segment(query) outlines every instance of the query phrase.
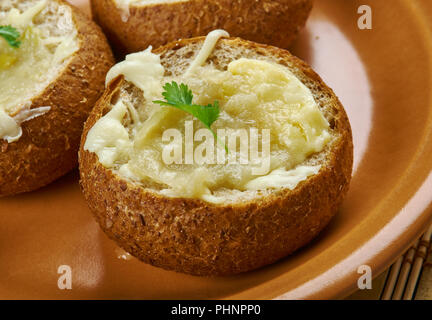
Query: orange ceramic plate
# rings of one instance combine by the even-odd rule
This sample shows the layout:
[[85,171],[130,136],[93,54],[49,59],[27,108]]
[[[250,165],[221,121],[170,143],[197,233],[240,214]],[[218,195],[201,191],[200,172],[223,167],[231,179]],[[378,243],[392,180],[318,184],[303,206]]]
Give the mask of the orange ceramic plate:
[[[233,277],[217,278],[201,278],[165,271],[126,257],[99,229],[87,208],[79,189],[77,172],[72,173],[55,183],[36,192],[0,200],[0,298],[17,298],[104,299],[108,298],[161,299],[251,298],[255,299],[284,298],[336,298],[345,296],[356,288],[359,265],[369,265],[376,276],[393,262],[427,226],[432,217],[432,28],[432,6],[430,0],[404,1],[371,0],[367,1],[318,0],[309,21],[292,51],[310,63],[341,99],[349,115],[353,129],[355,149],[355,166],[351,188],[340,213],[317,239],[294,255],[263,269]],[[357,26],[358,7],[366,2],[373,8],[373,30],[359,30]],[[69,265],[72,271],[72,290],[60,290],[57,285],[60,265]],[[84,8],[88,9],[86,1],[76,1]]]

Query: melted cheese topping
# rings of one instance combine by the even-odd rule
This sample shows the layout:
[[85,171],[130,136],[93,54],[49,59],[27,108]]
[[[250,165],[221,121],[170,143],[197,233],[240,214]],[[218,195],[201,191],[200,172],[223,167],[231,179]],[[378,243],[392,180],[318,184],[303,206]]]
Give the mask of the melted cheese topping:
[[32,119],[42,115],[48,112],[52,108],[49,106],[35,108],[29,110],[30,104],[28,104],[24,107],[13,117],[7,114],[4,110],[0,108],[0,136],[4,139],[9,143],[15,142],[20,138],[22,134],[22,130],[21,125],[24,122]]
[[[125,61],[118,64],[108,76],[107,81],[120,74],[143,90],[146,102],[136,109],[127,102],[120,100],[107,115],[101,118],[89,132],[83,149],[96,153],[104,166],[115,170],[121,175],[136,182],[156,182],[163,187],[162,193],[166,195],[198,198],[217,203],[224,200],[215,196],[216,191],[231,189],[242,191],[275,188],[294,188],[309,176],[318,173],[320,166],[306,166],[301,164],[312,154],[322,151],[331,138],[328,123],[319,109],[309,89],[286,67],[267,61],[241,58],[230,63],[226,71],[219,70],[210,65],[201,66],[211,53],[218,38],[226,34],[218,32],[209,37],[186,73],[176,77],[165,77],[159,57],[148,50],[128,56]],[[180,130],[183,137],[189,135],[187,125],[193,125],[192,138],[204,127],[190,115],[173,107],[162,107],[151,102],[162,99],[163,84],[173,81],[187,84],[194,94],[194,104],[206,105],[218,100],[221,110],[219,119],[212,125],[212,129],[248,130],[252,128],[259,130],[268,129],[270,133],[269,170],[258,175],[254,173],[254,163],[243,164],[239,161],[227,164],[210,163],[192,164],[177,163],[167,164],[162,159],[167,143],[164,138],[165,133],[173,128]],[[180,146],[181,150],[188,150],[184,139],[169,142],[170,147]],[[230,156],[240,156],[240,145],[230,149]],[[224,154],[223,146],[215,145],[217,154]]]
[[161,82],[165,71],[161,64],[159,56],[151,53],[151,46],[148,49],[142,52],[130,54],[126,56],[125,61],[119,63],[111,68],[106,77],[106,85],[116,77],[122,74],[126,80],[133,83],[143,91],[146,100],[151,101],[152,98],[161,94]]
[[191,76],[196,70],[199,66],[203,65],[210,55],[214,49],[219,39],[223,37],[230,37],[229,33],[224,30],[214,30],[208,34],[201,49],[198,54],[192,62],[184,76],[185,78]]
[[0,139],[4,139],[12,143],[21,137],[21,123],[48,112],[49,106],[28,110],[28,101],[47,86],[57,75],[58,71],[72,54],[79,49],[76,37],[76,31],[64,36],[50,36],[46,29],[34,23],[35,19],[45,10],[48,10],[48,2],[44,0],[36,3],[22,12],[14,8],[6,12],[0,12],[0,25],[11,25],[19,31],[21,44],[19,48],[12,48],[4,39],[0,37],[0,85],[1,89],[0,94]]
[[88,133],[85,148],[87,150],[91,149],[92,151],[97,152],[99,161],[103,166],[112,167],[115,162],[124,162],[129,160],[129,153],[132,149],[133,144],[129,136],[129,133],[122,123],[122,120],[128,111],[126,106],[120,100],[107,114],[98,121]]

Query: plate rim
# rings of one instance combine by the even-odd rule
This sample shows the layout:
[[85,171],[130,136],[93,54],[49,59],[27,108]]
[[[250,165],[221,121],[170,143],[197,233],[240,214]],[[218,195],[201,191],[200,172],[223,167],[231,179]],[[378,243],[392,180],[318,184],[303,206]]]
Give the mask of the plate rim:
[[[331,267],[307,282],[302,284],[297,287],[282,294],[274,295],[272,299],[280,300],[301,299],[340,299],[348,296],[359,289],[356,285],[360,274],[351,271],[342,276],[336,274],[347,264],[352,264],[348,261],[356,258],[367,262],[371,267],[374,278],[389,268],[429,227],[432,222],[432,196],[425,200],[422,210],[405,207],[400,211],[387,223],[362,245],[355,250],[352,254],[339,261]],[[418,22],[422,24],[426,33],[423,37],[426,45],[429,49],[429,69],[432,78],[432,21],[428,17],[432,17],[432,4],[418,1],[408,1],[403,1],[411,8],[418,18]],[[420,194],[428,194],[427,190],[432,190],[432,164],[430,172],[423,181],[421,185],[410,198],[406,205],[408,206],[411,201]],[[430,112],[423,140],[432,150],[432,112]],[[392,229],[401,218],[412,215],[417,218],[406,221],[412,223],[398,226],[399,233],[391,232],[391,238],[387,229]],[[375,245],[385,240],[385,245],[382,251],[367,252],[367,248]],[[318,279],[322,284],[317,288],[311,288],[312,283]],[[432,111],[432,100],[428,100],[429,110]],[[388,198],[395,192],[394,188],[384,199]],[[413,166],[413,160],[405,171],[405,173]],[[328,272],[334,276],[322,276]],[[332,284],[323,286],[323,282]],[[419,154],[425,154],[424,149],[422,153],[417,150]],[[391,245],[398,242],[398,245]]]
[[[330,271],[334,273],[357,253],[361,258],[355,257],[354,258],[370,262],[373,274],[377,276],[384,271],[426,230],[432,221],[432,195],[428,199],[424,199],[423,210],[416,208],[398,211],[386,224],[364,243],[356,249],[356,251],[340,260],[335,262],[331,268],[321,272],[315,277],[309,281],[299,285],[298,287],[280,294],[276,293],[272,296],[268,297],[264,297],[264,290],[260,290],[259,294],[254,294],[255,299],[329,299],[343,298],[357,289],[356,283],[359,275],[354,272],[349,272],[345,275],[340,277],[333,277],[334,282],[330,285],[324,285],[308,292],[300,289],[310,282],[321,277],[323,273]],[[406,3],[416,12],[428,36],[424,35],[424,40],[428,42],[429,52],[429,63],[431,78],[432,80],[432,3],[421,2],[420,0],[401,0]],[[429,118],[424,132],[423,141],[427,144],[428,150],[432,151],[432,99],[429,100]],[[428,190],[432,190],[432,170],[421,183],[421,186],[415,190],[413,195],[408,199],[407,203],[411,202],[415,196],[426,194]],[[396,223],[398,218],[402,218],[410,215],[416,218],[407,219],[411,224],[398,226],[399,229],[403,230],[403,234],[392,234],[392,239],[388,239],[388,230],[383,230],[391,228]],[[221,299],[241,299],[247,292],[265,284],[278,278],[277,277],[238,292],[233,292],[218,298]],[[377,242],[381,241],[384,237],[388,243],[397,243],[397,245],[387,245],[381,252],[358,252],[372,245]],[[416,152],[420,155],[426,152],[419,150],[423,144],[419,144]],[[386,199],[396,192],[394,188],[384,199]],[[414,165],[412,160],[404,174]],[[403,183],[407,177],[404,175],[399,183]],[[278,277],[283,277],[283,273]],[[429,168],[432,169],[432,163]]]

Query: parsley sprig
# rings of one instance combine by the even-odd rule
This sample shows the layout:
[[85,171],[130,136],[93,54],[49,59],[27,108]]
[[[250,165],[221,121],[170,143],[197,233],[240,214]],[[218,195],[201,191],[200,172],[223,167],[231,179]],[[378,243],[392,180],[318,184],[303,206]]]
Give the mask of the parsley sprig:
[[9,25],[5,26],[0,26],[0,36],[4,38],[8,43],[11,46],[18,49],[21,43],[19,40],[20,34],[17,29]]
[[[180,86],[174,81],[171,83],[166,83],[163,88],[165,90],[162,94],[166,101],[157,100],[152,102],[165,106],[170,106],[184,111],[190,114],[202,122],[205,127],[212,132],[213,136],[221,143],[216,134],[211,128],[211,126],[218,118],[220,114],[219,102],[215,100],[214,104],[209,104],[205,106],[193,104],[193,94],[186,84],[180,84]],[[226,152],[228,153],[227,145],[223,144]]]

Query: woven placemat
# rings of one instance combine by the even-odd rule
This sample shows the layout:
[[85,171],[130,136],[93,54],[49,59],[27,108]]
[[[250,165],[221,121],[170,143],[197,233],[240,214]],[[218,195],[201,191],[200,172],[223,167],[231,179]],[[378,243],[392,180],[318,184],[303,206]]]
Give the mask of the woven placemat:
[[432,225],[425,234],[412,245],[410,249],[395,262],[390,269],[374,279],[371,290],[359,290],[346,299],[391,300],[432,300],[432,248],[431,244],[432,230]]

